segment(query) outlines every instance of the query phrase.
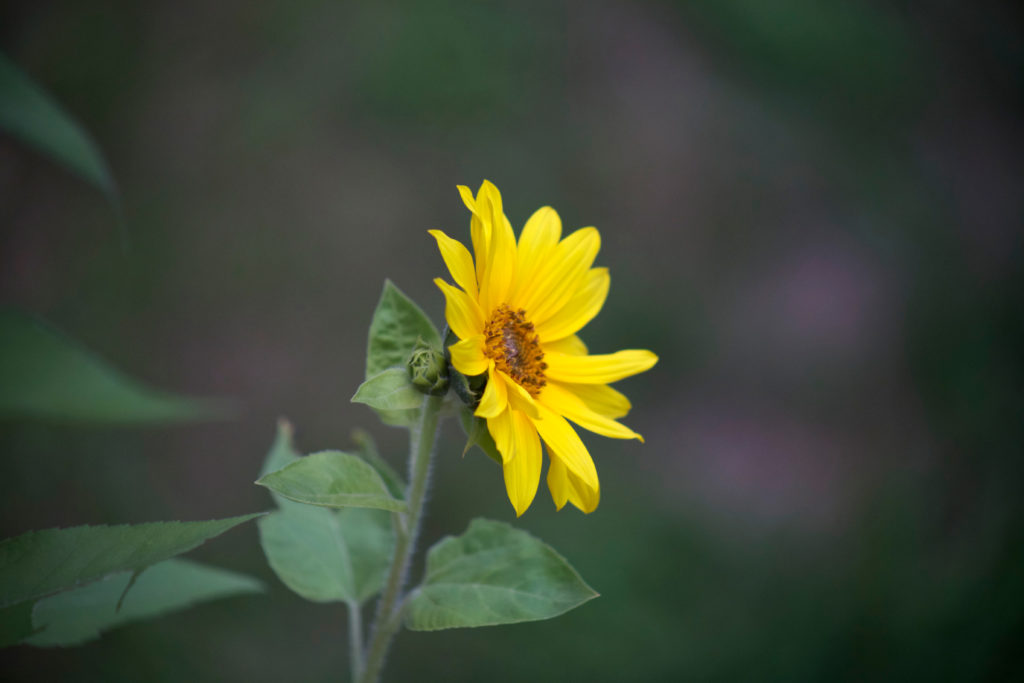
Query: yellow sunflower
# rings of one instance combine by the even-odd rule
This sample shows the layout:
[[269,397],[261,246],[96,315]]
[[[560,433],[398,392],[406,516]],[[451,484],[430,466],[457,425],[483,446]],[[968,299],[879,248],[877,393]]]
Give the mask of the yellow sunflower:
[[434,280],[446,298],[446,322],[460,341],[450,347],[453,367],[466,376],[487,375],[487,383],[474,415],[484,419],[501,455],[508,496],[518,516],[530,506],[538,489],[542,467],[541,440],[547,445],[550,462],[546,481],[558,510],[568,501],[588,514],[598,506],[600,492],[598,476],[589,452],[566,418],[581,427],[607,437],[643,440],[640,435],[615,420],[626,415],[632,406],[626,397],[608,384],[650,369],[659,359],[649,350],[624,350],[613,354],[591,355],[576,333],[600,312],[608,293],[610,280],[607,268],[591,268],[601,243],[597,228],[583,227],[561,240],[561,219],[551,207],[540,208],[529,218],[517,242],[513,230],[503,211],[500,191],[486,180],[475,197],[465,185],[457,188],[471,213],[471,237],[476,262],[463,244],[438,230],[430,231],[458,288],[439,278]]

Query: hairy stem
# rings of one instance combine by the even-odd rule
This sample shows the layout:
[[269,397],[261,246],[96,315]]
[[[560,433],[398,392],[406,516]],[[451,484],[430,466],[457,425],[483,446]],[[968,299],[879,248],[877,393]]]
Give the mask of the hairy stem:
[[363,667],[362,659],[363,655],[362,621],[361,606],[357,601],[350,601],[347,605],[349,624],[349,647],[351,671],[351,680],[356,681]]
[[360,683],[376,683],[379,679],[381,669],[392,639],[400,624],[401,617],[402,593],[420,526],[432,452],[438,429],[440,408],[443,398],[425,395],[417,425],[410,430],[409,486],[406,498],[408,512],[404,513],[405,523],[397,526],[395,549],[384,590],[379,602],[371,633],[365,666],[359,679]]

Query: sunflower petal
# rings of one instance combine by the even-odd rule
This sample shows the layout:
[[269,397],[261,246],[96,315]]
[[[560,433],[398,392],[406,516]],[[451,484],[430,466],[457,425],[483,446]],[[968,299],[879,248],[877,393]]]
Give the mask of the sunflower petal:
[[[536,430],[527,416],[517,410],[506,410],[511,433],[511,447],[514,452],[514,457],[503,457],[504,463],[503,470],[507,493],[517,515],[521,516],[531,504],[535,497],[539,485],[542,466],[542,458],[540,440]],[[496,443],[501,450],[501,446],[496,438]]]
[[485,203],[482,187],[475,200],[469,188],[459,185],[459,191],[465,204],[472,214],[470,225],[471,241],[475,258],[476,280],[482,285],[485,280],[491,231],[489,212],[481,210],[481,204]]
[[456,283],[473,298],[477,298],[477,284],[474,263],[471,254],[462,243],[449,237],[442,230],[428,230],[429,234],[435,238],[444,261]]
[[445,317],[452,330],[461,340],[483,333],[483,319],[478,305],[468,294],[439,278],[435,278],[434,282],[440,288],[446,299]]
[[514,278],[517,258],[515,237],[510,224],[503,213],[501,195],[497,188],[491,183],[485,180],[478,194],[477,206],[484,223],[489,223],[490,229],[484,273],[480,281],[480,299],[483,310],[488,313],[505,301]]
[[565,465],[558,458],[550,458],[546,480],[551,494],[557,510],[561,510],[568,500],[570,492],[570,486]]
[[563,417],[539,405],[540,419],[534,419],[533,423],[541,437],[547,445],[552,457],[560,459],[571,472],[576,475],[590,488],[596,488],[598,484],[597,472],[590,455],[585,446],[575,431]]
[[559,241],[562,227],[560,218],[555,210],[547,206],[539,209],[528,219],[520,235],[518,242],[518,266],[519,280],[522,286],[529,282]]
[[552,342],[542,342],[542,348],[545,354],[550,353],[560,353],[570,355],[586,355],[588,350],[584,342],[577,335],[572,335]]
[[449,347],[452,364],[462,375],[471,376],[479,375],[487,371],[489,362],[483,352],[484,344],[484,336],[480,334],[464,339]]
[[474,414],[479,417],[486,418],[495,418],[508,407],[508,401],[506,384],[501,378],[492,361],[489,363],[487,384],[478,406]]
[[569,470],[568,477],[570,485],[570,490],[569,501],[575,506],[583,512],[588,514],[592,512],[597,508],[600,498],[600,485],[592,487],[588,486],[578,477]]
[[519,294],[521,305],[528,313],[535,325],[540,325],[563,307],[580,287],[600,248],[600,236],[596,228],[590,227],[575,231],[560,242],[555,249],[550,252],[551,256]]
[[547,483],[557,509],[561,510],[568,501],[585,513],[591,513],[599,504],[600,493],[599,487],[590,488],[583,484],[581,480],[570,473],[562,462],[556,458],[551,458],[548,469]]
[[[630,402],[626,396],[608,385],[596,384],[570,384],[556,383],[577,396],[593,411],[608,418],[615,419],[623,417],[629,413],[632,407]],[[555,383],[549,381],[549,385]]]
[[647,350],[635,350],[631,349],[609,354],[578,356],[554,353],[546,354],[544,359],[548,366],[546,373],[550,379],[563,382],[589,384],[608,384],[647,370],[654,366],[658,360],[658,356]]
[[471,241],[475,258],[476,281],[481,285],[484,283],[487,273],[487,259],[491,232],[490,223],[483,220],[478,214],[474,214],[471,218],[470,230],[471,234]]
[[610,276],[607,268],[594,268],[587,273],[583,285],[560,310],[542,323],[537,325],[537,331],[541,339],[550,340],[557,340],[576,333],[594,318],[604,305],[610,286]]
[[505,380],[509,404],[514,409],[522,412],[534,419],[540,419],[537,404],[529,392],[509,376],[499,370],[495,374]]
[[484,179],[477,193],[477,204],[479,209],[482,201],[486,200],[490,205],[495,215],[499,216],[503,215],[503,204],[500,192],[496,186],[490,180]]
[[476,209],[476,203],[471,190],[469,187],[462,185],[458,185],[457,188],[464,203],[471,213],[475,213]]
[[487,428],[493,439],[504,464],[508,464],[515,457],[516,453],[514,445],[514,435],[512,427],[511,416],[512,411],[505,409],[493,417],[487,418]]
[[609,438],[630,439],[634,438],[643,442],[642,436],[625,426],[590,409],[583,400],[556,383],[549,383],[544,389],[541,399],[542,404],[550,410],[567,418],[583,428]]

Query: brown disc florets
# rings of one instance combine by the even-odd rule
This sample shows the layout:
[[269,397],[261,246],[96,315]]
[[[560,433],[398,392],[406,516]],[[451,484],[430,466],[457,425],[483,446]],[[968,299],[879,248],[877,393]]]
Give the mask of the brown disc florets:
[[485,355],[494,360],[498,369],[504,372],[536,398],[546,383],[544,371],[548,368],[543,360],[544,355],[533,324],[525,319],[525,310],[521,309],[514,311],[506,304],[501,304],[493,313],[485,324]]

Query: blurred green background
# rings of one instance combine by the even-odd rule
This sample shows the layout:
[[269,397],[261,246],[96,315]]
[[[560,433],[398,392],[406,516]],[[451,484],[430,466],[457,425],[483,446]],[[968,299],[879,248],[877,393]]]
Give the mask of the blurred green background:
[[[594,515],[555,510],[545,489],[518,524],[557,547],[603,597],[565,616],[544,623],[399,636],[386,671],[387,681],[1008,680],[1024,677],[1024,507],[1020,493],[1024,439],[1024,274],[1021,259],[1024,46],[1020,6],[1004,3],[719,0],[715,2],[336,3],[317,1],[154,2],[43,0],[0,8],[0,48],[78,118],[102,147],[121,190],[126,237],[100,193],[8,137],[0,136],[0,303],[36,312],[133,376],[183,394],[236,397],[244,409],[236,420],[199,425],[124,429],[13,422],[0,424],[2,536],[49,526],[223,517],[270,507],[266,492],[252,485],[281,414],[294,420],[302,449],[347,448],[352,428],[366,424],[397,463],[404,439],[348,400],[362,377],[366,328],[384,278],[390,277],[440,322],[443,302],[430,280],[444,269],[426,229],[468,238],[468,218],[454,185],[495,181],[516,229],[540,205],[554,205],[568,228],[597,225],[614,284],[604,312],[582,335],[595,352],[646,346],[662,356],[656,370],[624,383],[644,445],[586,437],[602,479],[603,501]],[[113,632],[85,647],[53,651],[20,647],[0,652],[4,680],[141,681],[340,681],[346,673],[344,607],[307,604],[278,583],[261,556],[255,526],[248,525],[200,548],[193,556],[265,579],[267,595],[230,599]],[[463,529],[474,515],[513,521],[497,467],[479,453],[461,459],[460,431],[448,424],[437,460],[423,545]]]

